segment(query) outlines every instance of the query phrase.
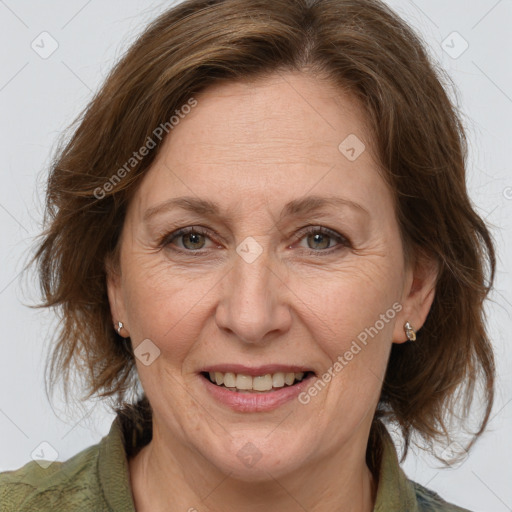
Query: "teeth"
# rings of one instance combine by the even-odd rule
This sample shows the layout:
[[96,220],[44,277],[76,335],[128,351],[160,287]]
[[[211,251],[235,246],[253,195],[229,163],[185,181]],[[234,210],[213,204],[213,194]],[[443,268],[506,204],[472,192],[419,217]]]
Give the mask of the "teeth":
[[273,380],[271,374],[267,374],[263,376],[252,377],[252,389],[256,391],[268,391],[272,389],[273,385]]
[[229,372],[225,373],[217,372],[209,372],[210,380],[218,385],[243,391],[269,391],[275,388],[283,388],[285,385],[290,386],[296,381],[301,381],[304,376],[304,372],[287,372],[289,373],[280,372],[253,377],[245,374],[236,374]]
[[285,382],[285,378],[284,373],[280,372],[281,373],[277,373],[272,376],[272,386],[276,388],[280,388],[284,386]]
[[285,384],[290,385],[292,385],[295,379],[295,375],[292,371],[292,373],[286,373],[285,376]]
[[225,387],[236,387],[236,375],[233,373],[225,373],[223,376],[223,383]]
[[252,389],[252,378],[253,377],[245,375],[239,374],[236,376],[235,387],[238,389],[244,390],[248,390]]

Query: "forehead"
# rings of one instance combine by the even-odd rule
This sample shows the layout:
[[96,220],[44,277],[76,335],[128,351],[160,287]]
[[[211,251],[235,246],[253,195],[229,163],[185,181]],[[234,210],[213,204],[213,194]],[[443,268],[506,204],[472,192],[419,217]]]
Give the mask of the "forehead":
[[[305,158],[318,157],[322,152],[337,149],[340,142],[351,133],[356,134],[362,139],[367,139],[364,115],[360,105],[356,100],[331,83],[303,73],[275,74],[256,81],[231,82],[212,86],[197,96],[198,105],[182,124],[186,128],[173,131],[169,140],[174,138],[175,145],[188,150],[191,145],[214,150],[227,159],[231,157],[238,159],[246,153],[248,158],[256,154],[260,164],[282,154],[301,162]],[[205,151],[196,155],[206,157]]]
[[371,140],[368,136],[363,112],[358,102],[331,83],[300,73],[279,74],[257,81],[230,82],[216,85],[195,96],[198,105],[181,119],[165,140],[154,162],[135,195],[140,208],[147,208],[172,196],[217,196],[220,202],[251,200],[255,207],[261,199],[288,202],[311,191],[316,194],[341,192],[346,196],[360,200],[369,195],[386,194],[386,188],[379,174]]

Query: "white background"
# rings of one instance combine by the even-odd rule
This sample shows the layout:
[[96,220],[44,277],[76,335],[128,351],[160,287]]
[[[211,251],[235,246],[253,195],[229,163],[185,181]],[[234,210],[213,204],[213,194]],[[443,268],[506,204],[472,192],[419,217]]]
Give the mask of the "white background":
[[[41,442],[50,443],[62,461],[99,440],[108,430],[113,417],[100,404],[84,403],[84,411],[70,418],[56,417],[44,393],[43,373],[47,344],[56,326],[51,313],[30,309],[26,305],[37,301],[37,284],[33,274],[21,280],[20,273],[41,226],[45,176],[59,135],[75,118],[91,98],[116,60],[146,24],[172,3],[137,0],[55,0],[41,3],[25,0],[0,0],[0,155],[0,224],[1,234],[0,257],[1,364],[0,383],[0,470],[15,469],[26,463]],[[479,212],[491,223],[499,254],[496,289],[488,306],[489,328],[496,352],[498,375],[496,402],[489,429],[458,468],[441,470],[421,453],[411,452],[403,467],[410,478],[436,491],[448,500],[477,512],[503,512],[512,510],[512,359],[509,334],[512,330],[509,269],[511,261],[512,174],[509,155],[512,142],[512,87],[511,48],[512,0],[415,0],[394,0],[387,2],[422,34],[435,58],[454,80],[457,88],[470,143],[468,174],[471,195]],[[44,30],[58,42],[58,49],[48,58],[43,60],[30,46]],[[455,60],[443,50],[442,42],[459,52],[464,42],[457,36],[449,36],[456,30],[470,46]]]

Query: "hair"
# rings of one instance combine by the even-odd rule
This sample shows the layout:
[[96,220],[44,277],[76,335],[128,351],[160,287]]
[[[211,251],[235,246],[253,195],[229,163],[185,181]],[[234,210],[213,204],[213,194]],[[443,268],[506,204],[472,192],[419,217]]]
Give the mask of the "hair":
[[[450,438],[449,421],[457,416],[457,406],[461,406],[466,420],[473,403],[475,386],[481,384],[485,402],[470,447],[486,428],[493,403],[495,371],[493,350],[486,332],[484,302],[493,284],[495,269],[494,243],[486,225],[473,208],[466,186],[465,174],[467,143],[460,114],[442,82],[452,82],[427,54],[423,40],[394,12],[379,0],[186,0],[157,17],[127,50],[73,125],[73,135],[59,145],[50,167],[45,205],[44,228],[34,256],[44,300],[38,307],[55,307],[61,321],[47,365],[47,387],[53,391],[57,381],[63,381],[65,393],[75,370],[85,397],[108,398],[124,406],[137,381],[133,352],[113,328],[106,284],[108,261],[118,264],[119,239],[128,203],[157,154],[164,138],[155,137],[155,128],[165,126],[166,136],[172,136],[169,120],[197,94],[212,85],[240,80],[257,80],[286,71],[300,71],[328,81],[357,100],[367,123],[384,177],[393,195],[405,256],[430,255],[439,265],[435,297],[416,343],[393,344],[374,421],[381,418],[397,422],[405,443],[404,459],[413,432],[429,443]],[[151,138],[155,147],[142,158],[133,157]]]

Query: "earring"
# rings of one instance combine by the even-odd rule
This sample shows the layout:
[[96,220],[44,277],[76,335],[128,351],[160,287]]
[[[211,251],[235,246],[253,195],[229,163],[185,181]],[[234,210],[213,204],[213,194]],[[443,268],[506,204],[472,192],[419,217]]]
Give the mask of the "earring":
[[121,321],[118,321],[117,325],[118,325],[116,329],[118,334],[120,335],[120,332],[124,325]]
[[416,341],[416,333],[415,331],[409,322],[407,321],[404,325],[404,329],[407,337],[409,341]]

